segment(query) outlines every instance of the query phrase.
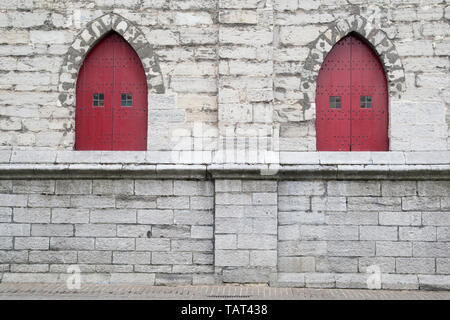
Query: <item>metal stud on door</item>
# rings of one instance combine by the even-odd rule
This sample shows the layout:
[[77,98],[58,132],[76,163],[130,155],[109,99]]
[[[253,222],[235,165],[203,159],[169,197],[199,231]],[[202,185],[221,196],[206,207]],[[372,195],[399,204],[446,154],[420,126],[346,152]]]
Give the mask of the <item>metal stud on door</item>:
[[[145,74],[140,60],[133,48],[117,33],[111,33],[98,43],[87,56],[79,73],[77,88],[76,131],[76,137],[75,150],[146,150],[147,144],[147,84]],[[125,94],[125,104],[121,98]]]

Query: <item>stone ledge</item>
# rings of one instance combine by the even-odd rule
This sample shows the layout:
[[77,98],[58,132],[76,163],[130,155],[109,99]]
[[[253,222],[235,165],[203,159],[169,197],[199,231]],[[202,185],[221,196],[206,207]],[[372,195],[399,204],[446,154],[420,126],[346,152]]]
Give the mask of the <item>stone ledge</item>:
[[0,179],[29,179],[45,178],[49,179],[100,178],[169,179],[248,179],[271,180],[295,180],[314,179],[363,180],[367,179],[384,180],[450,180],[450,165],[292,165],[288,166],[264,165],[215,164],[203,165],[171,164],[173,165],[159,164],[155,165],[140,163],[92,164],[82,164],[76,163],[72,164],[26,163],[12,163],[8,164],[0,164]]
[[29,178],[33,179],[40,178],[54,179],[95,178],[106,178],[113,179],[132,178],[136,179],[143,178],[148,178],[169,179],[173,178],[182,179],[206,179],[206,166],[198,165],[155,165],[133,164],[68,164],[64,165],[58,164],[10,164],[6,165],[0,164],[0,179],[25,179]]
[[283,179],[347,179],[351,180],[370,179],[418,179],[445,180],[450,179],[450,151],[440,152],[280,152],[280,164],[231,164],[218,161],[213,156],[193,162],[180,161],[177,155],[180,151],[139,151],[124,152],[102,151],[38,150],[24,150],[0,149],[0,174],[2,179],[13,178],[94,178],[98,177],[119,178],[166,178],[205,179],[210,178],[221,179],[266,179],[270,180]]
[[[214,151],[128,151],[124,152],[118,151],[84,151],[62,150],[30,150],[0,149],[0,164],[37,163],[66,164],[82,163],[91,164],[184,164],[196,164],[203,165],[220,164],[229,165],[219,156],[224,152]],[[284,165],[450,165],[450,151],[410,152],[395,152],[279,152],[279,164]],[[191,152],[191,157],[184,155]],[[183,152],[184,156],[180,157]]]

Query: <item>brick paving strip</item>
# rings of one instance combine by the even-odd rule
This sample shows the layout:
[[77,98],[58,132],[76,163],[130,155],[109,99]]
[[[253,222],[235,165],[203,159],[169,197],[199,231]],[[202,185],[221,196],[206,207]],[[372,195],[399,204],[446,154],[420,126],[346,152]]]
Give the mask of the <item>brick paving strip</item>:
[[450,291],[410,291],[376,290],[334,289],[290,288],[283,288],[260,286],[242,286],[238,285],[218,286],[151,286],[128,284],[83,284],[80,290],[69,290],[65,284],[10,283],[0,284],[0,299],[37,299],[41,300],[52,299],[144,299],[169,300],[173,299],[186,300],[225,300],[229,299],[246,300],[374,300],[450,300]]

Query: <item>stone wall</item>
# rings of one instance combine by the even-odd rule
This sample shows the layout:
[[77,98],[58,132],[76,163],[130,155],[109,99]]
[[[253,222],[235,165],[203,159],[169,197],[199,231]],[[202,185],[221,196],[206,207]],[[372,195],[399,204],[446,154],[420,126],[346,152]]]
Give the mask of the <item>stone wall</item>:
[[449,152],[365,153],[300,153],[294,154],[297,164],[288,164],[292,155],[281,157],[282,163],[276,171],[262,165],[211,164],[207,165],[181,164],[163,164],[145,157],[135,156],[143,153],[52,151],[12,151],[0,150],[0,280],[6,282],[63,282],[68,276],[69,267],[79,267],[82,274],[82,282],[131,282],[163,285],[182,284],[258,283],[276,286],[369,288],[369,279],[379,279],[379,288],[406,289],[450,289],[450,168],[448,164]]
[[[0,3],[0,27],[4,36],[0,41],[0,68],[2,75],[0,82],[0,102],[2,106],[0,128],[0,145],[38,149],[73,149],[75,124],[75,84],[78,70],[88,50],[109,30],[117,31],[133,46],[142,60],[149,84],[149,150],[192,150],[195,137],[201,134],[205,141],[204,148],[209,151],[217,141],[211,137],[217,137],[217,61],[216,48],[218,40],[217,5],[215,0],[188,1],[180,0],[94,1],[23,1],[7,0]],[[193,133],[193,122],[204,128],[205,132]],[[15,98],[10,100],[11,92]]]
[[9,148],[74,149],[75,84],[78,70],[88,50],[109,30],[117,31],[134,47],[143,62],[149,84],[149,150],[201,151],[213,159],[224,146],[226,136],[241,149],[245,149],[249,139],[254,138],[274,149],[284,151],[315,151],[315,80],[322,61],[331,48],[341,38],[353,30],[365,37],[377,52],[385,67],[390,87],[390,151],[433,151],[449,149],[448,121],[450,116],[449,107],[449,7],[442,0],[380,1],[358,1],[357,5],[344,1],[294,0],[252,1],[224,0],[161,0],[97,1],[7,0],[0,3],[0,26],[3,36],[0,40],[0,117],[0,146]]
[[381,287],[387,289],[416,289],[432,286],[450,289],[447,283],[448,277],[435,275],[448,275],[449,269],[450,245],[448,241],[450,233],[449,194],[450,186],[449,181],[371,181],[315,181],[283,181],[278,184],[278,282],[285,285],[314,287],[367,288],[367,281],[372,272],[377,269],[381,274]]
[[83,281],[94,282],[136,282],[159,285],[180,284],[202,284],[214,282],[213,255],[213,221],[214,189],[212,182],[189,180],[148,180],[116,179],[50,180],[0,180],[0,266],[4,281],[26,281],[53,282],[64,281],[69,265],[77,265],[83,274]]
[[[449,251],[450,148],[449,5],[443,0],[388,0],[378,1],[360,0],[355,4],[340,0],[142,0],[110,1],[2,0],[0,4],[0,219],[0,281],[65,281],[68,265],[79,265],[86,282],[139,282],[154,284],[260,283],[285,286],[332,287],[367,287],[368,276],[379,271],[383,288],[413,289],[450,288]],[[334,44],[351,31],[362,35],[377,53],[385,68],[389,87],[389,124],[390,152],[315,152],[315,83],[321,63]],[[75,109],[75,88],[79,69],[88,51],[109,31],[115,31],[125,38],[140,56],[149,85],[148,150],[144,152],[74,151]]]
[[276,273],[277,259],[277,181],[231,180],[216,180],[215,219],[215,260],[216,272],[222,275],[223,282],[245,283],[250,282],[264,283],[269,281],[270,275]]
[[218,179],[213,182],[208,180],[138,179],[54,179],[0,180],[0,279],[4,282],[63,282],[68,276],[68,268],[75,265],[82,271],[82,282],[129,282],[161,285],[180,284],[261,283],[279,286],[343,288],[368,288],[368,278],[376,271],[380,277],[380,289],[450,289],[450,180],[331,180],[327,179],[299,180],[272,180]]

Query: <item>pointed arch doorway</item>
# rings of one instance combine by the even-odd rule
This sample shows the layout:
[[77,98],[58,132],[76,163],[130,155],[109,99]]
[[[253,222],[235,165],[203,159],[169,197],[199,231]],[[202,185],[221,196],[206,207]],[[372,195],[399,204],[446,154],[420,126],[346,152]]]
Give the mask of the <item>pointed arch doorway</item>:
[[148,93],[146,76],[140,59],[134,50],[123,37],[112,31],[96,44],[87,55],[79,72],[76,89],[75,142],[75,150],[129,150],[142,151],[147,149],[148,105],[147,99]]
[[358,35],[351,33],[336,44],[329,53],[322,64],[317,81],[316,92],[316,138],[318,151],[389,151],[388,128],[388,87],[384,68],[373,49],[362,39]]

